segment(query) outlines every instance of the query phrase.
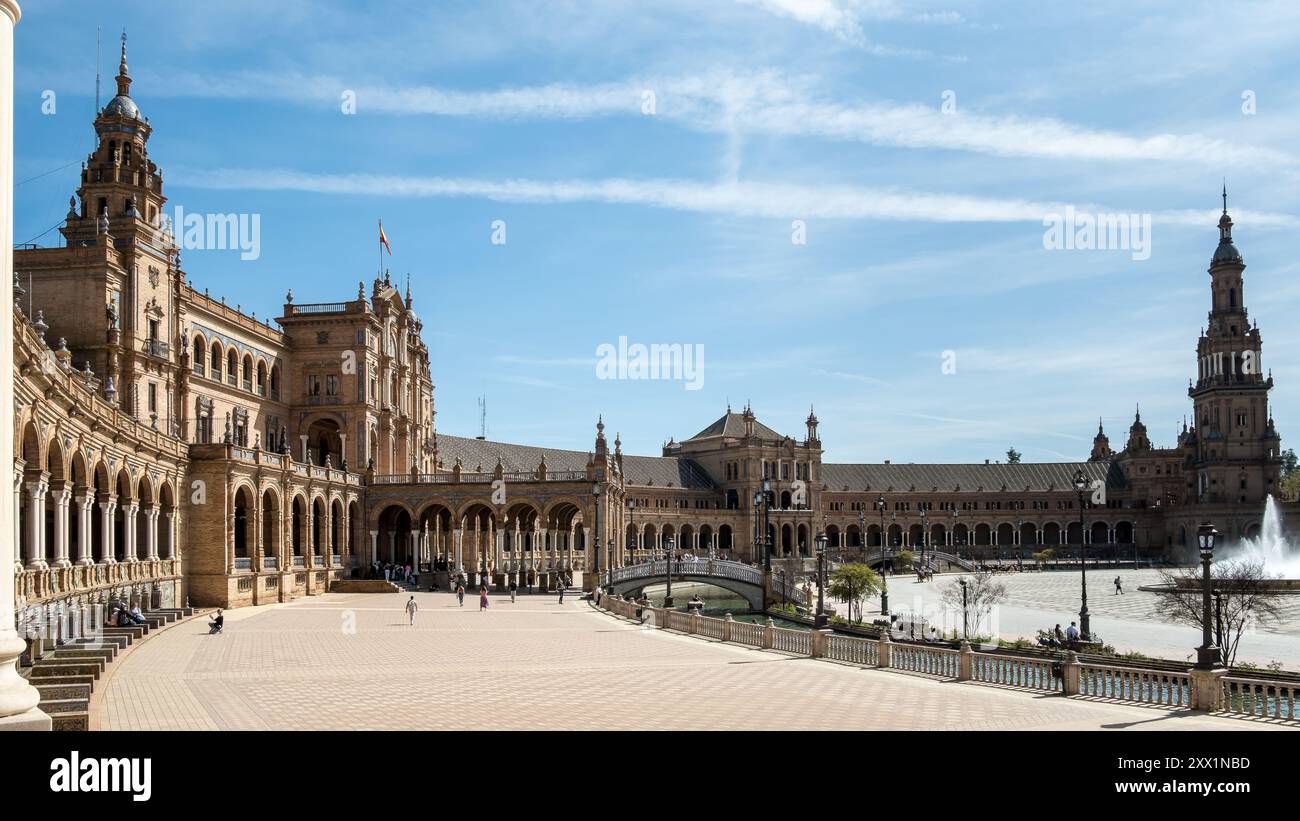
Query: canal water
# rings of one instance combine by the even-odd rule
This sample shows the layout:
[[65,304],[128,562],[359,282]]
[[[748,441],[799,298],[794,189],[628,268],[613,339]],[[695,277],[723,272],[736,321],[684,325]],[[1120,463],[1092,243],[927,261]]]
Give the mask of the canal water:
[[[765,624],[767,616],[761,613],[751,612],[748,602],[742,597],[732,592],[712,585],[700,583],[674,583],[673,587],[674,608],[683,610],[687,601],[697,595],[706,602],[701,611],[702,615],[719,618],[731,613],[735,621]],[[646,587],[644,592],[654,606],[661,608],[666,590],[665,585],[661,584]],[[805,630],[810,629],[805,625],[773,616],[773,626]]]

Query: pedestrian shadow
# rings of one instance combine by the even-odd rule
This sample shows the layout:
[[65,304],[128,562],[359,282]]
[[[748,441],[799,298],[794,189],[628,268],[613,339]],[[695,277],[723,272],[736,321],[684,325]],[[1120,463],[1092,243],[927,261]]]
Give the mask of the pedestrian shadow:
[[[1100,725],[1101,729],[1126,729],[1142,725],[1174,719],[1194,717],[1199,716],[1195,711],[1183,709],[1184,710],[1169,711],[1162,715],[1147,719],[1113,723]],[[1119,704],[1124,702],[1111,702],[1107,701],[1104,703],[1112,703]]]

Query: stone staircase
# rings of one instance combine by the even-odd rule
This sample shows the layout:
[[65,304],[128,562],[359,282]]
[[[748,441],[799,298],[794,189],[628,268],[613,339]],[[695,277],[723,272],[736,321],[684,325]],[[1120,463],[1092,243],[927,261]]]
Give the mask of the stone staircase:
[[31,648],[32,665],[21,671],[40,694],[39,708],[52,718],[53,730],[89,730],[89,704],[95,684],[110,663],[133,643],[142,640],[149,633],[194,614],[193,607],[144,611],[145,624],[122,627],[103,627],[99,636],[77,638],[57,644],[49,643],[47,639],[34,639]]

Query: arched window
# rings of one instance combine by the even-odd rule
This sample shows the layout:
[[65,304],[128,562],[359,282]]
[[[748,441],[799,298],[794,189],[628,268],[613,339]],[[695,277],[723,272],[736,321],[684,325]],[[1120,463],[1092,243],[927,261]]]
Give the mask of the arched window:
[[227,383],[236,385],[238,377],[238,363],[236,351],[232,347],[227,353],[226,371]]
[[206,371],[205,362],[206,358],[205,354],[206,350],[206,345],[202,337],[196,336],[193,343],[193,366],[195,371],[201,375]]
[[221,347],[219,342],[215,341],[212,344],[210,358],[211,377],[215,379],[220,379],[222,363]]

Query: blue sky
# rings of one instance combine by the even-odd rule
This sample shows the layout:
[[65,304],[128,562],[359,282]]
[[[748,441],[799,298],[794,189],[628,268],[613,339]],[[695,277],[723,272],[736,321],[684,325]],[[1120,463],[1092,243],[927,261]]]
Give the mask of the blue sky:
[[[111,96],[121,28],[128,29],[133,97],[154,126],[149,155],[164,171],[170,211],[260,214],[261,256],[248,262],[231,250],[186,251],[190,281],[262,317],[279,315],[287,288],[300,303],[345,300],[376,275],[375,220],[384,219],[394,278],[409,275],[431,353],[441,433],[478,434],[478,396],[487,396],[489,438],[587,450],[599,412],[631,453],[652,454],[749,400],[764,423],[800,438],[809,406],[816,405],[828,461],[960,462],[999,459],[1012,444],[1031,462],[1086,458],[1098,416],[1119,448],[1138,402],[1156,445],[1170,445],[1185,413],[1198,329],[1204,324],[1220,187],[1225,176],[1246,270],[1246,303],[1262,331],[1283,446],[1300,426],[1295,229],[1300,226],[1296,3],[1027,3],[822,0],[362,3],[358,2],[29,3],[16,37],[16,240],[54,244],[79,163],[92,145],[95,26],[103,26],[104,102]],[[1045,250],[1043,216],[1063,208],[1153,215],[1150,259],[1119,250]],[[703,345],[704,384],[596,379],[595,350],[618,341]],[[56,114],[41,113],[43,91],[57,94]],[[491,242],[495,220],[506,223],[506,244]],[[793,221],[805,224],[806,244],[791,243]],[[341,112],[344,91],[355,92],[356,114]],[[955,373],[943,373],[943,351],[955,352]]]

